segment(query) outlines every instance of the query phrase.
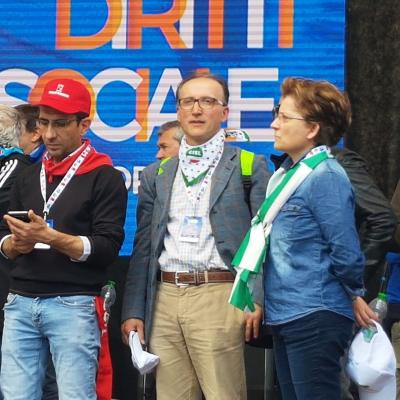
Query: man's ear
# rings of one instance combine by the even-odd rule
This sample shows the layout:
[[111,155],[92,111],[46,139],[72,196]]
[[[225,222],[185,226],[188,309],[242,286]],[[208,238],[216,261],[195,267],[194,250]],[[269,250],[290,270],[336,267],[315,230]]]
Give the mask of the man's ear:
[[223,116],[222,117],[221,122],[223,122],[227,121],[229,114],[229,107],[227,106],[225,106],[222,112],[223,112]]
[[85,118],[80,121],[80,125],[82,129],[81,132],[81,136],[83,136],[87,131],[90,127],[91,123],[92,122],[90,118]]

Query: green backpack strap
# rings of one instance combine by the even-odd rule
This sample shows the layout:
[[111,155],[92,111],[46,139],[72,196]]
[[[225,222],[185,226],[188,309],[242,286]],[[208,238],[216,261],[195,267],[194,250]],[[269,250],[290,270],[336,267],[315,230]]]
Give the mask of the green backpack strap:
[[252,178],[251,180],[252,174],[253,166],[255,155],[255,153],[245,150],[241,149],[240,154],[241,174],[244,192],[245,196],[245,200],[250,210],[251,210],[250,199],[250,193],[252,185]]
[[168,157],[161,160],[159,167],[157,171],[157,175],[160,175],[164,173],[164,167],[163,169],[164,165],[173,157]]

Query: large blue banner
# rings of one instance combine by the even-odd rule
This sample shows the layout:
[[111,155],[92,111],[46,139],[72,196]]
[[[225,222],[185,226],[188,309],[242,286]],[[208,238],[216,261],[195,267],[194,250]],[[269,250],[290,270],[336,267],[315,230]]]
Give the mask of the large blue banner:
[[279,100],[279,85],[286,76],[300,76],[329,80],[342,88],[344,84],[345,0],[74,0],[8,1],[2,0],[0,5],[1,15],[0,42],[2,53],[0,60],[0,102],[13,106],[34,99],[40,89],[47,80],[57,76],[75,77],[88,85],[93,97],[92,128],[88,135],[97,149],[110,155],[116,165],[124,174],[129,195],[129,202],[126,226],[126,239],[120,255],[130,255],[135,227],[135,213],[139,172],[153,160],[156,152],[157,128],[164,122],[175,119],[175,90],[182,77],[195,70],[208,70],[227,79],[231,94],[228,127],[245,129],[251,137],[251,143],[239,143],[245,148],[269,156],[272,151],[271,109]]

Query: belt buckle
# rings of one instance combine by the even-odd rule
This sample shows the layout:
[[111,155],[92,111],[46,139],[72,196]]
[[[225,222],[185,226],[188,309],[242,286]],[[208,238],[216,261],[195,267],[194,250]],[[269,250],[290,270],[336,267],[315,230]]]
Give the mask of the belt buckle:
[[178,274],[185,273],[189,273],[186,271],[175,271],[175,285],[179,287],[185,287],[189,286],[189,283],[182,283],[178,282],[179,276]]

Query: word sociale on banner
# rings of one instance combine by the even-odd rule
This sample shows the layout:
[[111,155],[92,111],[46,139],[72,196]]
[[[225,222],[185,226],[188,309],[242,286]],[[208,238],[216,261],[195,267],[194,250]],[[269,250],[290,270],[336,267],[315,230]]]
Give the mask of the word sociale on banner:
[[[149,29],[159,30],[162,38],[169,47],[171,52],[195,50],[195,38],[204,34],[196,31],[198,6],[195,0],[172,0],[158,2],[167,5],[161,12],[145,12],[146,5],[155,1],[135,0],[104,0],[107,7],[107,16],[94,33],[80,35],[73,32],[73,27],[86,20],[75,10],[73,0],[57,0],[55,18],[54,51],[62,56],[62,52],[78,50],[90,53],[103,46],[110,46],[109,54],[120,50],[137,51],[143,50],[144,33]],[[132,68],[131,66],[110,66],[89,77],[86,70],[75,70],[71,68],[55,69],[39,74],[27,68],[10,68],[0,72],[0,96],[6,104],[14,104],[20,100],[8,94],[6,88],[8,83],[17,82],[32,89],[39,78],[38,87],[43,87],[46,81],[58,75],[68,76],[83,81],[92,91],[94,103],[104,87],[115,81],[124,82],[135,94],[135,104],[132,104],[132,114],[126,117],[129,121],[122,125],[105,123],[96,108],[93,113],[92,132],[102,139],[112,142],[121,142],[132,138],[143,143],[149,140],[154,128],[169,120],[174,119],[174,112],[164,112],[163,108],[171,91],[175,95],[177,86],[183,75],[181,68],[164,68],[161,74],[154,75],[151,67]],[[279,78],[279,69],[275,67],[255,66],[257,67],[236,66],[234,60],[227,58],[226,78],[231,92],[231,110],[228,122],[229,126],[241,126],[242,112],[271,112],[275,100],[271,97],[243,96],[242,86],[248,82],[277,82]],[[207,48],[211,54],[214,49],[223,49],[227,40],[225,25],[230,22],[224,9],[233,5],[233,0],[209,0],[207,10]],[[241,14],[247,12],[247,27],[246,49],[262,49],[264,45],[265,8],[268,2],[264,0],[248,0],[239,5]],[[277,23],[278,27],[277,48],[293,48],[294,12],[294,0],[278,0],[277,14],[271,23]],[[247,129],[253,141],[265,141],[272,140],[272,130],[261,127]],[[211,70],[213,66],[211,61],[208,68],[200,68],[191,64],[191,69]],[[80,13],[84,12],[84,2],[81,8],[81,1],[78,8]],[[93,7],[102,2],[96,1],[87,4]],[[39,95],[34,92],[30,97]]]

